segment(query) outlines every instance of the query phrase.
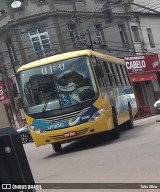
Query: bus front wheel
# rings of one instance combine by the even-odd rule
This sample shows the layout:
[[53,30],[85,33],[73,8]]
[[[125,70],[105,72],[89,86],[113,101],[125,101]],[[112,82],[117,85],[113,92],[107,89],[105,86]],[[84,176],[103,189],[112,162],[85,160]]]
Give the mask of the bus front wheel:
[[62,149],[61,143],[53,143],[52,146],[55,152],[59,152],[63,150]]
[[111,131],[111,138],[114,139],[118,139],[120,136],[120,132],[118,122],[117,116],[115,111],[113,111],[113,119],[114,127]]

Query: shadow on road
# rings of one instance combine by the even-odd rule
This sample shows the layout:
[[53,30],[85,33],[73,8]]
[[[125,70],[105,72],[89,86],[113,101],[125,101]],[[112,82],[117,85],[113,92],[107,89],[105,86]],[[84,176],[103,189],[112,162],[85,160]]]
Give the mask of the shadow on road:
[[105,139],[103,135],[99,136],[100,135],[96,136],[92,136],[77,140],[67,144],[68,145],[63,146],[62,144],[63,149],[62,151],[58,153],[54,153],[46,157],[45,158],[45,159],[58,156],[63,155],[70,153],[77,152],[84,150],[87,150],[92,148],[99,147],[105,145],[110,144],[112,141],[109,136],[110,135],[106,135],[106,137]]
[[[46,159],[58,156],[64,155],[69,153],[73,153],[86,150],[97,147],[105,146],[105,145],[109,147],[109,145],[114,144],[121,142],[126,142],[124,141],[129,140],[142,135],[146,128],[146,127],[145,123],[144,125],[135,125],[133,129],[129,130],[126,128],[121,128],[120,134],[120,138],[116,140],[112,140],[109,134],[105,133],[103,135],[101,134],[96,135],[88,137],[75,141],[64,146],[62,144],[63,149],[62,151],[58,153],[54,153],[44,158]],[[157,122],[155,122],[153,123],[147,124],[147,129],[155,123]]]

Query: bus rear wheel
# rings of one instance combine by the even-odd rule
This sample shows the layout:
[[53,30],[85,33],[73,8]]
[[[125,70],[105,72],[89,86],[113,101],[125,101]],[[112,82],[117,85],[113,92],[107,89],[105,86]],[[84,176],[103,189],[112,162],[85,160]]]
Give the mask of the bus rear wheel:
[[131,107],[129,107],[129,119],[126,123],[126,127],[129,129],[133,129],[134,126],[133,121],[133,116]]
[[114,127],[111,131],[111,139],[118,139],[120,136],[120,132],[118,122],[117,116],[115,111],[113,111],[113,119]]
[[63,150],[62,149],[61,143],[53,143],[52,146],[55,152],[59,152]]

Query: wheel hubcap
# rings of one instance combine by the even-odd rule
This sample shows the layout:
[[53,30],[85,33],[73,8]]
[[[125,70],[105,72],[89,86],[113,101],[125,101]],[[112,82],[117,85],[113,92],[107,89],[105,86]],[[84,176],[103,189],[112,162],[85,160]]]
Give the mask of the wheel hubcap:
[[21,138],[22,143],[27,143],[28,142],[28,138],[26,134],[21,134],[20,138]]

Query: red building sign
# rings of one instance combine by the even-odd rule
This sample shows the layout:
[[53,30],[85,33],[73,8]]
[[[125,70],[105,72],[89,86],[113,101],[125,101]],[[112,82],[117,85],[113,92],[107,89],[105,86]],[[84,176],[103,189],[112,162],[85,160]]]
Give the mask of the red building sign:
[[144,72],[151,72],[155,71],[160,70],[160,64],[159,59],[157,54],[152,54],[148,55],[139,55],[126,57],[124,58],[126,63],[127,68],[129,73],[134,73],[134,74],[139,72],[143,73]]
[[130,56],[124,57],[126,65],[127,68],[130,75],[130,78],[132,82],[136,82],[152,80],[157,79],[157,75],[156,72],[159,71],[160,71],[160,64],[158,56],[158,54],[150,54],[148,55],[140,55]]
[[3,101],[7,99],[7,96],[4,91],[3,87],[3,83],[4,82],[0,81],[0,101]]

